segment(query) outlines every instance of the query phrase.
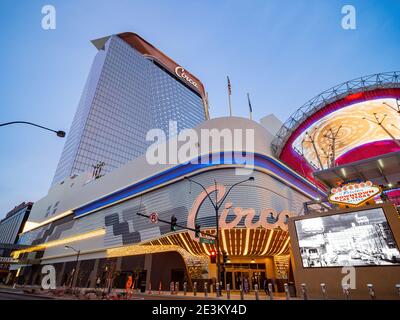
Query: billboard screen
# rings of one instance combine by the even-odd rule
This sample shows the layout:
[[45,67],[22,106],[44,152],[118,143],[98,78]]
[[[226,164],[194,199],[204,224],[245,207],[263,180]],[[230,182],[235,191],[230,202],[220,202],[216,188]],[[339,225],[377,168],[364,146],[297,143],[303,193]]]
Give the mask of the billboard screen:
[[344,213],[295,221],[295,224],[303,267],[307,268],[318,267],[368,266],[381,265],[400,265],[400,253],[385,215],[382,208],[371,209],[348,213]]

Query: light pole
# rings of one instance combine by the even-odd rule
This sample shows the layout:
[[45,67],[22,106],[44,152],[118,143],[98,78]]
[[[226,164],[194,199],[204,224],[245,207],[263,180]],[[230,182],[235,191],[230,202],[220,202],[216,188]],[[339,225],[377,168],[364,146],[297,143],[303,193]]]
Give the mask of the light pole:
[[64,131],[58,130],[54,130],[37,124],[29,122],[23,121],[12,121],[14,122],[9,122],[0,124],[0,127],[15,124],[25,124],[33,126],[46,130],[56,133],[57,136],[63,138],[67,135],[66,134]]
[[[245,182],[250,181],[254,181],[254,177],[250,177],[247,179],[236,183],[231,186],[220,201],[218,201],[218,197],[217,184],[216,180],[214,180],[215,188],[215,203],[212,199],[209,193],[205,187],[200,183],[187,177],[185,177],[185,179],[198,185],[203,189],[215,210],[216,226],[216,237],[217,259],[217,281],[219,285],[220,283],[220,256],[219,233],[219,210],[228,195],[233,188],[238,185]],[[218,295],[220,295],[220,292],[217,292]]]
[[[76,284],[78,277],[77,279],[78,269],[78,262],[80,254],[80,250],[78,250],[70,246],[66,245],[65,248],[66,250],[70,249],[76,252],[77,254],[76,265],[75,269],[75,273],[73,277],[74,279],[75,278],[75,282]],[[72,281],[71,286],[72,288],[72,282],[73,284],[74,280],[73,278]]]

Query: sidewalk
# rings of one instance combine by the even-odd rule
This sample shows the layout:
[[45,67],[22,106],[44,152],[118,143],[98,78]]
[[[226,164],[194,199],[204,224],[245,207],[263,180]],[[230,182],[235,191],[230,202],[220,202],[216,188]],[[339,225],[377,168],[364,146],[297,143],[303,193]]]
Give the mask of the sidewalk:
[[[0,285],[0,293],[3,292],[8,294],[12,294],[52,299],[73,300],[82,299],[84,295],[83,293],[89,291],[94,291],[94,289],[80,289],[81,293],[81,297],[70,294],[56,294],[57,292],[61,292],[63,288],[58,288],[55,290],[42,290],[37,286],[12,287]],[[196,297],[193,292],[187,292],[185,296],[183,290],[173,294],[169,291],[147,291],[144,293],[139,293],[135,290],[132,294],[129,300],[135,300],[143,298],[148,299],[175,299],[179,300],[188,299],[197,299],[202,300],[206,299],[215,300],[228,300],[227,294],[226,290],[222,292],[222,297],[217,297],[215,292],[208,293],[206,297],[204,292],[198,292]],[[115,299],[120,294],[125,294],[126,291],[122,289],[113,289],[109,299]],[[240,292],[236,291],[232,291],[230,294],[230,300],[241,300]],[[255,292],[244,294],[243,300],[256,300]],[[274,293],[273,300],[286,300],[285,294],[281,293]],[[263,300],[265,301],[270,300],[270,297],[265,294],[265,292],[259,292],[259,300]],[[86,299],[95,300],[101,300],[101,298],[96,298],[91,295],[91,299],[88,295]],[[290,298],[293,300],[297,300],[300,298]],[[101,288],[99,291],[104,292]],[[122,296],[120,299],[125,300]],[[31,293],[33,289],[35,291]]]
[[[227,293],[224,289],[222,292],[222,297],[217,297],[215,292],[208,293],[206,298],[204,292],[197,292],[196,297],[193,292],[186,292],[186,296],[182,290],[177,293],[171,294],[171,291],[162,291],[160,292],[157,290],[149,292],[148,290],[144,293],[139,293],[135,290],[133,294],[136,297],[144,296],[149,298],[153,296],[155,300],[159,297],[171,297],[172,299],[175,297],[178,299],[185,298],[202,299],[227,300]],[[241,300],[241,296],[239,291],[230,291],[230,300]],[[254,291],[250,292],[251,293],[244,294],[243,300],[256,300],[256,296]],[[273,300],[286,300],[286,297],[284,293],[273,293]],[[265,294],[264,290],[263,292],[259,292],[259,300],[270,300],[270,296]],[[125,293],[125,290],[120,289],[119,291],[118,289],[113,292],[121,292]],[[299,300],[299,298],[291,298],[291,300]]]
[[[155,300],[158,297],[165,297],[165,296],[181,298],[182,297],[189,297],[197,299],[207,299],[228,300],[226,291],[222,291],[222,297],[217,297],[215,292],[208,293],[208,295],[206,298],[204,292],[198,292],[196,296],[191,292],[187,292],[185,296],[183,290],[176,294],[172,294],[168,291],[162,291],[161,294],[157,291],[150,294],[148,292],[144,293],[134,294],[137,296],[145,296],[149,297],[152,296]],[[242,300],[239,292],[235,291],[230,293],[230,300]],[[256,300],[255,292],[250,292],[252,293],[244,294],[244,300]],[[286,300],[285,295],[280,293],[275,293],[272,300]],[[259,300],[270,300],[270,297],[263,293],[259,292]],[[290,298],[296,300],[299,298]]]

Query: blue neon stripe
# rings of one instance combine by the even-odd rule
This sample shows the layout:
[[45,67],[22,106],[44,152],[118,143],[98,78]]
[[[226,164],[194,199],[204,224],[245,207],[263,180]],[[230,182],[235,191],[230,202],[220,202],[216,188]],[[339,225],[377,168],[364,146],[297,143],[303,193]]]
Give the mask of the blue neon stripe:
[[[221,152],[219,161],[213,163],[213,154],[198,158],[197,164],[190,163],[178,165],[146,179],[111,194],[95,200],[88,204],[74,210],[75,217],[78,217],[87,213],[135,195],[136,194],[152,188],[159,185],[202,169],[207,168],[215,167],[221,164],[241,164],[232,153],[226,153]],[[286,167],[274,159],[261,154],[254,154],[254,166],[270,170],[277,175],[278,179],[284,183],[289,182],[310,194],[316,197],[324,194],[319,189],[306,180],[302,180],[298,177]],[[203,157],[208,158],[206,163],[201,163]],[[234,154],[240,154],[236,152]]]

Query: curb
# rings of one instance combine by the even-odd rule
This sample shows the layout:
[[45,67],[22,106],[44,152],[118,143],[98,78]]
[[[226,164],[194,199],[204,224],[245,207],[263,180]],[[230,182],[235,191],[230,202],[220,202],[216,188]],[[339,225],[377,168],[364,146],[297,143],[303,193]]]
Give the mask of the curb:
[[0,293],[15,295],[19,296],[32,297],[44,299],[51,300],[55,300],[55,298],[53,297],[46,296],[42,295],[32,294],[22,292],[12,291],[8,290],[0,289]]

